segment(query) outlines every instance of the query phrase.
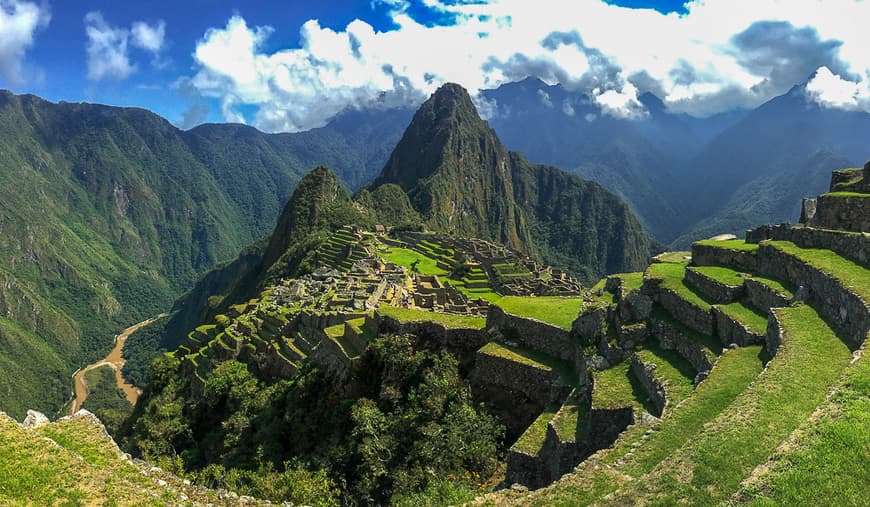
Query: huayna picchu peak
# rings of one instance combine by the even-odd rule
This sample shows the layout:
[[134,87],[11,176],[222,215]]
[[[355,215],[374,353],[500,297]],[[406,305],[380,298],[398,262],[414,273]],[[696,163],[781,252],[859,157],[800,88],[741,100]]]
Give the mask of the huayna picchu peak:
[[862,57],[867,40],[856,21],[870,18],[870,3],[857,0],[758,0],[749,7],[724,0],[665,2],[463,0],[340,2],[98,2],[0,0],[0,88],[0,140],[0,506],[277,506],[296,507],[870,506],[870,366],[865,351],[870,333],[870,160],[870,60]]
[[553,167],[532,164],[521,154],[508,151],[485,121],[480,118],[467,91],[457,84],[444,84],[418,110],[380,175],[370,184],[371,189],[393,182],[405,190],[413,207],[419,212],[425,225],[432,230],[497,241],[517,250],[540,257],[549,263],[565,267],[591,282],[605,273],[636,270],[645,264],[656,246],[624,202],[595,183],[583,180]]

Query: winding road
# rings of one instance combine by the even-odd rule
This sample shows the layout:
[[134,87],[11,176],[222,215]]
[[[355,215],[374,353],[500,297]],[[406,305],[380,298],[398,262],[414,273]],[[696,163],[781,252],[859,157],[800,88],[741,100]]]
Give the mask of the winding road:
[[106,357],[79,370],[74,375],[74,383],[75,395],[70,407],[70,415],[75,414],[81,407],[89,394],[85,374],[94,369],[104,366],[109,366],[114,370],[117,384],[131,404],[135,405],[142,391],[126,381],[123,377],[121,371],[126,361],[123,357],[122,353],[124,345],[128,337],[138,330],[166,315],[162,314],[158,316],[136,324],[123,330],[116,338],[115,346]]

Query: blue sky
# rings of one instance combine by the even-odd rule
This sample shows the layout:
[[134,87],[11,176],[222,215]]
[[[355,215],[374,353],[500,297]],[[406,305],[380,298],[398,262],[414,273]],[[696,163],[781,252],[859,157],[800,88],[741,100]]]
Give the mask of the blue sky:
[[[196,0],[137,2],[37,0],[0,0],[0,86],[21,93],[33,93],[54,101],[86,101],[150,108],[183,128],[205,121],[239,121],[270,131],[295,131],[320,126],[346,107],[416,104],[444,81],[460,82],[472,92],[531,76],[582,91],[607,114],[637,119],[645,114],[636,96],[649,90],[662,98],[671,110],[700,115],[759,104],[812,77],[806,92],[824,107],[870,110],[870,38],[858,21],[870,18],[868,2],[845,0],[708,0],[667,2],[580,0],[424,0],[252,1]],[[488,104],[477,103],[483,113]]]

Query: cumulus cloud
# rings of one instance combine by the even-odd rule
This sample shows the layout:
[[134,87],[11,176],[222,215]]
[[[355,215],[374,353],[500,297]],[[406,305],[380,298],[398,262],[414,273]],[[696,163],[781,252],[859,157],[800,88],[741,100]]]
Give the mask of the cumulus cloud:
[[[658,95],[670,110],[703,116],[740,107],[754,107],[804,81],[822,67],[866,93],[870,74],[870,33],[854,20],[870,19],[870,2],[847,0],[747,0],[700,0],[687,2],[683,15],[615,6],[600,0],[559,0],[421,1],[438,22],[420,23],[404,0],[373,0],[371,8],[386,9],[396,27],[379,32],[363,20],[354,20],[341,30],[322,26],[312,19],[300,28],[298,47],[268,51],[265,44],[276,28],[249,25],[243,17],[233,16],[224,27],[209,29],[198,42],[194,53],[195,71],[189,82],[201,93],[218,101],[227,119],[240,120],[239,105],[255,106],[249,122],[267,131],[295,131],[321,126],[342,109],[376,105],[415,105],[445,81],[459,82],[473,93],[531,76],[584,93],[600,108],[600,114],[633,119],[646,114],[637,96],[647,91]],[[822,102],[827,94],[809,94]],[[567,115],[573,108],[562,105]]]
[[852,81],[833,73],[828,67],[821,67],[807,85],[806,88],[807,94],[823,107],[848,110],[853,111],[857,110],[870,111],[870,90],[862,80]]
[[34,44],[35,35],[38,30],[47,26],[50,20],[50,13],[47,6],[25,1],[13,0],[0,0],[0,75],[7,81],[14,84],[20,84],[25,80],[22,71],[26,51]]
[[88,12],[84,19],[87,38],[86,49],[88,70],[87,75],[90,80],[115,79],[124,80],[137,71],[137,66],[131,62],[129,47],[131,45],[152,54],[152,65],[160,67],[165,64],[158,58],[165,44],[165,22],[161,20],[152,25],[142,21],[135,22],[128,28],[110,25],[99,11]]

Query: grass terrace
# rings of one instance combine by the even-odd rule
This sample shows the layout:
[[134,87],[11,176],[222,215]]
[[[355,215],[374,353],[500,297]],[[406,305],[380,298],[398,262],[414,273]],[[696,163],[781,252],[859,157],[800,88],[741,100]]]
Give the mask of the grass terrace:
[[745,325],[754,333],[764,335],[767,329],[768,317],[766,313],[760,312],[752,307],[740,302],[733,302],[733,303],[718,305],[716,306],[724,313],[735,320]]
[[764,277],[753,275],[751,278],[756,281],[763,284],[786,297],[790,299],[794,297],[794,293],[795,289],[789,284],[776,280]]
[[517,316],[531,318],[554,325],[566,330],[570,330],[574,321],[578,316],[583,306],[583,298],[577,297],[539,296],[537,297],[505,296],[495,303],[506,312]]
[[543,445],[546,435],[548,424],[553,418],[560,406],[556,404],[549,407],[542,412],[524,432],[511,448],[513,450],[524,452],[531,455],[536,455]]
[[705,310],[709,310],[713,305],[692,288],[685,284],[684,279],[686,267],[686,263],[653,263],[648,268],[645,276],[654,279],[661,280],[661,287],[664,289],[669,289],[675,292],[683,299],[692,304]]
[[623,273],[611,275],[613,277],[621,279],[625,285],[625,289],[629,291],[642,289],[643,281],[643,272],[634,272],[632,273]]
[[455,329],[483,329],[486,324],[486,319],[482,317],[472,317],[461,315],[439,313],[422,310],[407,308],[402,308],[386,305],[381,305],[377,311],[381,315],[391,317],[401,322],[432,322],[440,324],[446,328]]
[[593,372],[592,409],[612,409],[630,406],[637,410],[644,409],[653,413],[654,408],[645,403],[647,395],[630,371],[630,362],[627,360],[607,369]]
[[752,505],[815,505],[822,499],[829,505],[861,505],[867,502],[867,486],[870,482],[870,461],[867,456],[870,445],[870,362],[863,358],[849,368],[843,382],[831,398],[820,407],[820,418],[806,421],[783,451],[775,455],[772,465],[755,481],[742,488],[740,497]]
[[661,349],[655,342],[650,341],[636,352],[637,357],[643,363],[656,365],[654,376],[661,381],[664,385],[669,406],[671,409],[678,403],[689,397],[694,389],[694,379],[697,373],[690,363],[675,351]]
[[853,197],[862,198],[870,198],[870,194],[847,191],[841,191],[837,192],[831,192],[823,194],[819,197],[845,198]]
[[694,245],[711,246],[711,247],[720,248],[738,251],[753,252],[757,252],[759,244],[747,243],[744,240],[736,239],[731,240],[704,240],[693,243]]
[[825,272],[833,277],[845,287],[851,289],[866,302],[870,302],[870,269],[845,258],[830,250],[801,248],[790,242],[782,241],[767,241],[766,244],[782,252],[800,259],[815,268]]
[[585,433],[585,425],[588,424],[588,411],[589,413],[588,401],[585,403],[580,401],[575,390],[562,405],[553,419],[553,425],[557,434],[562,441],[573,441],[578,433]]
[[691,252],[683,251],[677,252],[666,252],[658,255],[653,258],[654,262],[663,263],[688,263],[691,259]]
[[708,278],[729,286],[742,286],[745,280],[749,275],[727,267],[717,266],[691,266],[688,269],[696,272]]
[[776,310],[784,331],[783,345],[764,371],[694,438],[669,458],[663,461],[646,477],[625,487],[606,503],[642,502],[650,504],[671,505],[682,503],[697,505],[713,505],[728,499],[755,467],[764,463],[767,458],[814,410],[824,399],[829,386],[833,385],[851,358],[851,352],[810,305],[800,305]]
[[557,359],[534,350],[523,347],[510,346],[496,342],[490,342],[477,351],[481,353],[510,360],[524,365],[547,371],[554,371],[559,374],[561,382],[566,385],[573,386],[577,384],[577,375],[572,366],[565,361]]

